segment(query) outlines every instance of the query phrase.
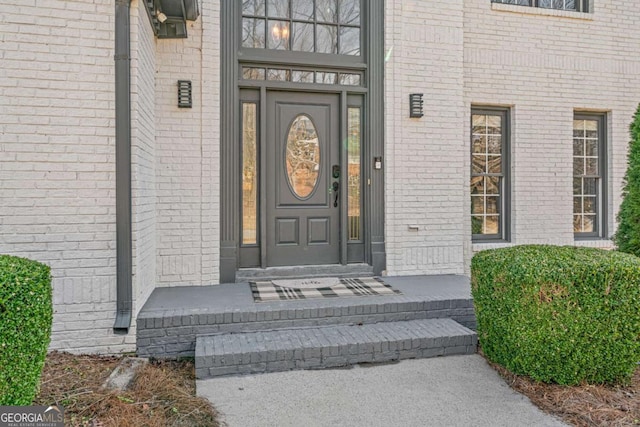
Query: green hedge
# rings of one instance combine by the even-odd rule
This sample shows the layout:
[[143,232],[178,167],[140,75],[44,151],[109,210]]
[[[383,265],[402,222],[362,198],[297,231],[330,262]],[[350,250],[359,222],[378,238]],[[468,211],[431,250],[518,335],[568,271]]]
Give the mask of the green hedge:
[[37,391],[49,343],[52,320],[52,296],[50,270],[48,266],[27,259],[9,256],[0,256],[0,405],[30,405]]
[[630,127],[631,140],[628,153],[627,166],[622,193],[623,198],[617,218],[619,223],[615,237],[615,242],[620,251],[640,256],[640,105],[639,105]]
[[625,383],[630,379],[640,360],[640,258],[619,252],[585,248],[530,245],[483,251],[475,255],[472,261],[472,290],[478,324],[478,336],[483,350],[488,359],[505,367],[514,373],[529,376],[540,381],[571,385],[582,383]]

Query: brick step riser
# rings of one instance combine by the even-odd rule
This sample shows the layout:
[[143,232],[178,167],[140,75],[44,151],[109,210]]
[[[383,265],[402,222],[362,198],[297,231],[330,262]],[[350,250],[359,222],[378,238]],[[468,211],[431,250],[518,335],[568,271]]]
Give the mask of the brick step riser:
[[[139,319],[137,334],[137,352],[140,357],[172,358],[179,357],[194,357],[196,335],[207,335],[288,328],[322,326],[345,324],[362,324],[442,318],[449,318],[471,329],[475,329],[475,318],[472,307],[427,309],[411,310],[416,305],[396,303],[391,306],[372,306],[380,308],[381,313],[358,314],[354,307],[335,308],[330,311],[315,309],[317,317],[302,317],[303,314],[313,314],[313,310],[283,310],[241,313],[220,313],[213,315],[196,315]],[[471,303],[466,301],[452,300],[452,305],[456,306]],[[443,301],[433,302],[432,306],[443,307]],[[393,307],[397,311],[390,311]],[[386,308],[390,312],[383,312]]]
[[[399,335],[392,332],[395,325],[402,322],[395,322],[384,328],[374,327],[377,331],[367,330],[360,334],[363,328],[338,325],[338,330],[348,328],[354,332],[336,333],[331,327],[301,330],[267,332],[265,341],[249,341],[237,335],[221,336],[206,336],[198,338],[196,354],[196,374],[198,378],[285,371],[297,369],[317,369],[343,367],[363,363],[379,363],[407,359],[476,353],[477,336],[468,330],[464,331],[447,329],[433,329],[428,333],[418,330],[411,335],[400,329]],[[302,338],[287,340],[287,334]],[[249,333],[249,336],[265,336],[260,333]],[[329,338],[333,335],[343,337],[339,340]],[[300,343],[290,347],[291,342]],[[449,326],[454,322],[448,321]]]

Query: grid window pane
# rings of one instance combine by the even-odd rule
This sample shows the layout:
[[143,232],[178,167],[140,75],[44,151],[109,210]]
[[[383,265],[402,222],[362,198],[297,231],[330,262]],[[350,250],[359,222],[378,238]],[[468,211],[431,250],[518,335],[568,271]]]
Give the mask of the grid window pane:
[[488,172],[492,174],[497,174],[501,173],[502,169],[502,157],[499,155],[491,155],[487,156],[487,164]]
[[361,4],[363,0],[245,0],[242,6],[242,21],[243,31],[242,48],[259,48],[277,50],[291,50],[299,52],[334,54],[357,56],[361,55]]
[[499,233],[499,216],[497,215],[487,215],[485,218],[485,223],[483,229],[483,234],[490,235],[495,235]]
[[585,142],[585,149],[584,154],[587,156],[597,157],[598,155],[598,141],[597,136],[596,138],[590,139],[586,139]]
[[337,0],[316,0],[316,18],[318,22],[325,22],[338,23]]
[[498,214],[499,212],[499,197],[493,196],[491,197],[486,197],[485,213],[489,214]]
[[487,152],[490,154],[500,154],[502,150],[502,138],[501,136],[497,136],[493,135],[495,136],[488,136],[488,141]]
[[339,21],[341,24],[352,25],[359,25],[360,19],[360,0],[339,0]]
[[492,1],[496,3],[511,4],[527,6],[532,6],[531,1],[533,0],[494,0]]
[[314,81],[314,73],[311,71],[294,70],[292,71],[291,80],[292,82],[309,83],[313,83]]
[[582,190],[582,178],[574,178],[573,181],[573,194],[581,194]]
[[485,200],[484,195],[480,195],[482,196],[472,196],[471,211],[472,214],[484,214],[485,212]]
[[339,46],[339,53],[345,55],[360,55],[360,28],[356,27],[340,27]]
[[542,8],[556,9],[563,10],[576,10],[576,0],[539,0],[538,6]]
[[289,70],[281,69],[268,69],[267,74],[267,80],[274,81],[288,81],[289,79]]
[[474,154],[480,153],[484,154],[487,150],[487,138],[485,135],[477,134],[473,134],[472,137],[472,153],[476,153]]
[[504,175],[504,153],[505,135],[503,135],[504,124],[503,122],[504,112],[500,111],[492,114],[472,114],[471,127],[471,200],[472,234],[496,237],[502,237],[503,203],[502,190]]
[[583,200],[583,212],[586,214],[596,214],[596,205],[597,201],[596,197],[584,197]]
[[596,232],[596,219],[595,215],[584,215],[582,218],[582,232],[587,233],[592,233]]
[[584,140],[581,138],[575,138],[575,134],[574,136],[573,145],[573,155],[576,156],[584,156]]
[[292,15],[293,19],[298,20],[313,21],[314,13],[314,0],[292,0]]
[[500,178],[498,177],[486,177],[485,180],[486,190],[486,194],[500,194]]
[[485,178],[481,176],[476,176],[471,178],[471,195],[480,195],[484,194],[485,182]]
[[581,119],[575,119],[573,123],[574,129],[573,147],[574,171],[573,189],[574,195],[574,232],[580,234],[589,233],[598,234],[599,211],[601,178],[602,171],[600,169],[601,160],[599,156],[599,120]]
[[483,154],[479,155],[473,155],[472,158],[472,173],[475,174],[483,174],[487,172],[487,156]]
[[242,15],[259,16],[265,16],[265,0],[243,0],[242,7]]
[[360,74],[348,73],[341,73],[339,78],[340,80],[340,84],[342,85],[346,85],[359,86],[361,83],[361,76]]
[[584,157],[580,156],[581,157],[574,157],[574,175],[583,175],[585,170],[584,165]]
[[267,48],[277,50],[289,50],[290,30],[289,21],[277,21],[269,20],[268,25]]
[[247,67],[243,67],[242,69],[243,79],[248,80],[264,80],[265,78],[265,69],[263,68]]
[[581,214],[582,212],[582,197],[574,197],[573,210],[574,214]]
[[265,20],[261,19],[243,18],[242,23],[243,28],[242,41],[242,47],[253,48],[265,48]]
[[483,217],[479,216],[472,216],[472,234],[482,234],[483,226]]
[[316,30],[316,52],[323,53],[329,53],[334,54],[338,53],[338,27],[331,25],[317,25]]
[[316,83],[327,84],[336,84],[337,82],[337,78],[338,74],[334,72],[316,72]]
[[595,196],[597,192],[597,178],[584,178],[582,179],[583,183],[583,194],[586,195],[591,195]]
[[289,0],[267,0],[267,13],[269,17],[280,18],[289,18],[290,13],[289,8]]
[[301,23],[293,22],[292,46],[292,50],[297,51],[310,52],[314,52],[314,28],[313,24]]
[[510,4],[525,6],[531,6],[550,9],[567,10],[579,10],[586,11],[587,0],[537,0],[537,4],[534,0],[491,0],[495,3]]

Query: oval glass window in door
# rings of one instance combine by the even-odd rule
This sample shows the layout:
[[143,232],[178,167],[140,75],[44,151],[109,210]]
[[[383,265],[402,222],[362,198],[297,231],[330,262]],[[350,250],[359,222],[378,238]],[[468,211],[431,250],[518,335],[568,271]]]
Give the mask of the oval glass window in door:
[[289,129],[286,146],[286,171],[290,187],[295,195],[299,198],[303,199],[307,198],[313,193],[318,181],[320,170],[320,144],[315,126],[310,118],[305,115],[298,115],[293,121]]

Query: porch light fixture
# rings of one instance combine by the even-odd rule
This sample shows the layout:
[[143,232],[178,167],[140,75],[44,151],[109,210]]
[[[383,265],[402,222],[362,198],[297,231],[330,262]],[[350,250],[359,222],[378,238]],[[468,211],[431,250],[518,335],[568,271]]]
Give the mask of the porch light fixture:
[[192,82],[189,80],[178,80],[178,108],[192,108]]
[[164,13],[158,10],[156,13],[156,17],[159,23],[162,24],[166,22],[168,18],[167,17]]
[[410,118],[420,118],[424,116],[423,109],[423,93],[415,93],[410,95]]

